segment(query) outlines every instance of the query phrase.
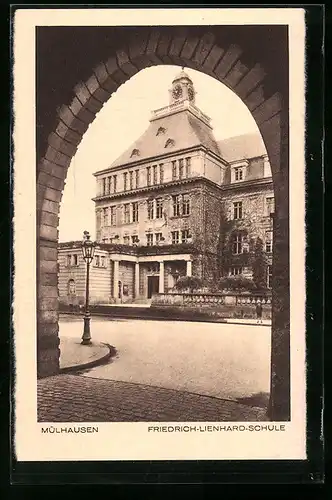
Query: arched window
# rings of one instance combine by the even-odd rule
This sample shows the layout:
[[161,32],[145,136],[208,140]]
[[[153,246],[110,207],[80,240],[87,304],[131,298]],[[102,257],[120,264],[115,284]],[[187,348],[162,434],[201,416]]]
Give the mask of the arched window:
[[76,290],[75,281],[74,279],[69,279],[68,284],[68,294],[70,295],[74,295],[76,294]]

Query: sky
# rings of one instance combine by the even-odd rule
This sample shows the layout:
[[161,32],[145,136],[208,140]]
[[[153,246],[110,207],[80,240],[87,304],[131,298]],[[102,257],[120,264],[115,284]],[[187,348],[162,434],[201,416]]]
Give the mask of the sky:
[[[96,191],[96,181],[93,173],[108,167],[116,159],[148,128],[151,111],[168,105],[169,101],[168,91],[174,78],[181,69],[177,66],[162,66],[146,68],[135,75],[118,89],[105,104],[87,130],[69,167],[60,210],[59,237],[60,242],[82,239],[83,230],[88,230],[95,240],[95,217],[93,197]],[[216,140],[221,140],[230,137],[247,133],[259,132],[256,124],[250,112],[237,95],[223,84],[209,76],[192,69],[184,68],[192,80],[196,91],[196,106],[210,117]]]

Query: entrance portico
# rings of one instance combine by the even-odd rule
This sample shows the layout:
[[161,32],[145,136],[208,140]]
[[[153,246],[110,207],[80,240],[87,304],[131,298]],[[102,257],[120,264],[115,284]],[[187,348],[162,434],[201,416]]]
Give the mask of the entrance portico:
[[[154,293],[164,293],[174,288],[178,276],[192,276],[192,256],[188,254],[145,255],[138,256],[125,254],[110,254],[110,260],[113,264],[113,274],[112,278],[113,286],[113,300],[123,300],[123,291],[126,287],[133,291],[133,295],[126,300],[150,299]],[[126,266],[125,273],[123,267]]]

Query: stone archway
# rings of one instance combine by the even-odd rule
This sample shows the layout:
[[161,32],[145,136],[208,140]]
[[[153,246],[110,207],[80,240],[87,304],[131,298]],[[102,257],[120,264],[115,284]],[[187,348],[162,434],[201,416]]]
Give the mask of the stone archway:
[[37,361],[39,377],[55,374],[59,369],[57,257],[59,210],[68,168],[88,127],[104,104],[118,88],[140,70],[152,65],[169,64],[189,67],[211,76],[227,86],[239,96],[251,112],[263,138],[270,160],[275,190],[274,251],[274,275],[279,278],[274,281],[273,294],[272,353],[271,397],[270,416],[275,420],[288,420],[290,415],[289,332],[289,268],[288,245],[289,238],[288,215],[288,82],[282,87],[277,85],[268,69],[261,64],[258,50],[255,54],[252,49],[235,43],[221,45],[210,31],[198,37],[189,28],[184,30],[169,27],[167,35],[152,27],[144,36],[138,36],[128,42],[125,48],[111,52],[109,58],[94,69],[89,79],[76,85],[73,98],[69,104],[64,104],[58,109],[56,126],[48,136],[47,147],[38,166],[37,189],[37,266],[38,300]]

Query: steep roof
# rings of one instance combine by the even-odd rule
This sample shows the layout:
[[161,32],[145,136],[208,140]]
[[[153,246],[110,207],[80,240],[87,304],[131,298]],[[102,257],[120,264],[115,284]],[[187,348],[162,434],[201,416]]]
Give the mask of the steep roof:
[[253,158],[262,156],[267,154],[265,146],[263,141],[259,133],[251,133],[249,134],[245,134],[238,136],[232,137],[219,141],[218,140],[218,144],[221,156],[227,161],[230,162],[246,158]]
[[[143,160],[166,153],[179,151],[186,148],[203,145],[213,152],[220,155],[218,145],[213,135],[212,129],[187,110],[183,110],[177,113],[159,118],[150,122],[149,128],[122,154],[111,164],[111,168],[139,160]],[[161,133],[157,133],[160,129],[164,129]],[[136,149],[139,154],[134,154]],[[165,147],[168,140],[169,145]]]

